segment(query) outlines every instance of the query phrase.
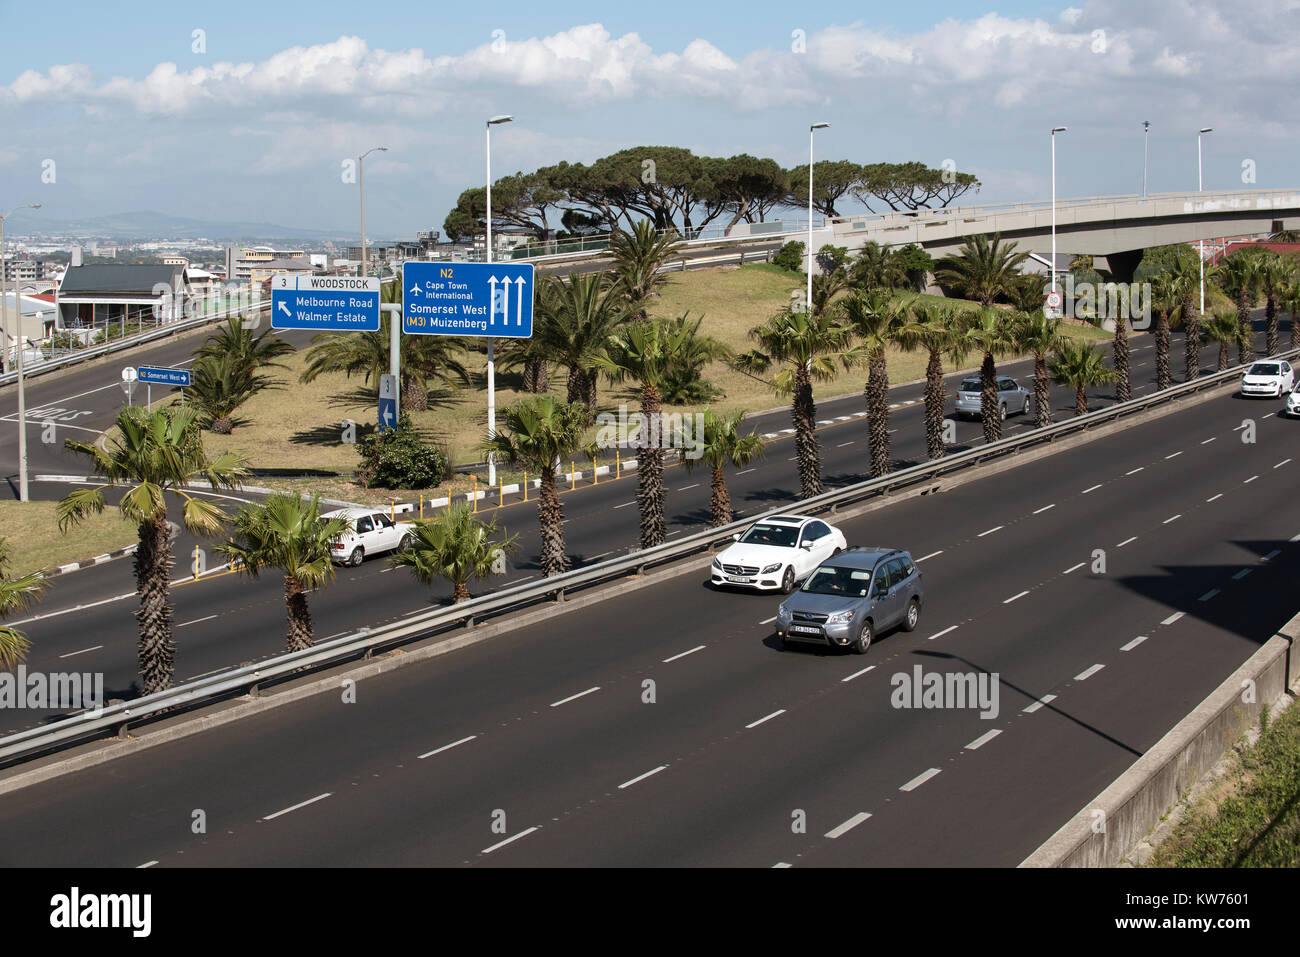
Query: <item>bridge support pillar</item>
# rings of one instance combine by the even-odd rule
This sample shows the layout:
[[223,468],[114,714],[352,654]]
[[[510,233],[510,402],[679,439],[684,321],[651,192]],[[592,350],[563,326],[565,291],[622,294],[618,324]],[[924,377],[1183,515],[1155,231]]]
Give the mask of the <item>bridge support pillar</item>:
[[1114,281],[1128,283],[1133,281],[1135,271],[1141,260],[1144,250],[1137,249],[1107,254],[1107,267],[1111,273]]

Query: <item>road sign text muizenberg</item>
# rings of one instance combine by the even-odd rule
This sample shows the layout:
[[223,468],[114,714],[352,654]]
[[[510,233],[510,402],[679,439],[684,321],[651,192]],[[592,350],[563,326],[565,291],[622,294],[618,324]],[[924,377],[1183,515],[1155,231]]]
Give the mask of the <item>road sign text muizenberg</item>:
[[410,334],[450,335],[528,338],[532,333],[533,264],[463,263],[406,262],[403,267],[403,332]]

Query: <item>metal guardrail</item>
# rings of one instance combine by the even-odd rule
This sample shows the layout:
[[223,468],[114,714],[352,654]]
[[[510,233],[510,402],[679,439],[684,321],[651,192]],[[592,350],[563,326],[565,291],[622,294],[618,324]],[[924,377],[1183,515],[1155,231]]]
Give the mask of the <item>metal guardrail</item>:
[[[479,620],[551,599],[563,602],[567,593],[610,581],[704,551],[710,551],[759,519],[791,510],[788,503],[732,523],[535,582],[523,584],[458,604],[411,614],[399,622],[376,629],[365,628],[297,652],[279,655],[258,664],[241,666],[155,694],[67,717],[41,727],[0,737],[0,763],[84,739],[97,732],[113,730],[122,736],[128,726],[174,711],[213,701],[236,692],[256,695],[260,686],[303,671],[372,656],[376,650],[458,626],[471,627]],[[796,505],[801,513],[830,512],[982,462],[1055,440],[1230,381],[1241,374],[1241,365],[1148,395],[1011,437],[802,500]],[[1300,349],[1278,353],[1279,358],[1300,357]]]

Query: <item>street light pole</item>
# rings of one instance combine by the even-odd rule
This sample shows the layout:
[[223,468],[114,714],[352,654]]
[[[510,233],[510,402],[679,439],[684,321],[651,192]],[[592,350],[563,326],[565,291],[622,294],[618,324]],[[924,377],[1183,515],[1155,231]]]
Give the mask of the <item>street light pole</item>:
[[1144,152],[1143,183],[1142,195],[1145,199],[1148,194],[1148,171],[1149,149],[1149,132],[1150,122],[1143,120],[1144,134]]
[[[1198,254],[1199,266],[1199,293],[1200,305],[1199,309],[1200,317],[1204,318],[1205,307],[1204,302],[1204,242],[1203,237],[1199,242]],[[1213,132],[1213,128],[1201,128],[1198,132],[1197,140],[1198,154],[1198,192],[1203,191],[1202,161],[1202,153],[1201,138],[1204,133]]]
[[[487,120],[485,127],[486,148],[485,152],[486,168],[486,211],[485,262],[489,264],[492,260],[492,237],[491,190],[492,184],[490,150],[491,126],[511,122],[514,118],[509,115],[498,115]],[[495,434],[495,381],[494,338],[489,336],[487,344],[487,375],[488,395],[487,428],[489,436]],[[496,485],[496,470],[494,454],[489,453],[487,458],[489,487]]]
[[828,128],[830,124],[825,122],[819,122],[811,125],[810,130],[808,220],[808,256],[806,300],[806,308],[810,315],[813,309],[812,294],[813,228],[813,168],[814,164],[813,151],[813,139],[815,130],[821,128]]
[[[14,338],[17,345],[17,370],[19,433],[19,470],[20,502],[29,501],[28,489],[24,365],[20,291],[15,267],[14,273],[13,292],[17,331]],[[5,227],[8,216],[19,209],[40,209],[41,203],[17,207],[0,217],[0,270],[6,261],[7,245]],[[4,339],[4,368],[7,373],[8,361],[8,328],[6,324]],[[0,271],[0,307],[8,307],[5,301],[3,275]]]
[[1051,210],[1051,262],[1050,266],[1052,291],[1057,292],[1056,207],[1056,179],[1055,156],[1055,135],[1059,132],[1066,132],[1068,128],[1064,127],[1059,127],[1051,129],[1051,189],[1052,193]]
[[358,159],[358,176],[360,199],[361,233],[361,256],[360,275],[364,278],[367,274],[367,257],[365,223],[364,176],[363,168],[364,158],[372,152],[389,150],[385,145],[371,149],[360,155]]

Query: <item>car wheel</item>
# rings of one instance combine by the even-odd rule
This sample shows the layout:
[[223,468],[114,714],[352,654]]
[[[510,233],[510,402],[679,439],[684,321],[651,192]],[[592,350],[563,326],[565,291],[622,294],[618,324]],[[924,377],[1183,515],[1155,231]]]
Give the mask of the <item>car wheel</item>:
[[1023,415],[1028,415],[1030,410],[1030,400],[1026,397],[1021,413]]
[[904,631],[911,632],[915,630],[919,622],[919,601],[914,597],[909,603],[903,626]]
[[409,534],[405,534],[402,538],[398,546],[398,551],[405,552],[411,548],[413,541],[413,536]]
[[873,634],[873,628],[870,620],[865,620],[861,626],[858,637],[851,644],[852,651],[856,654],[866,654],[872,642]]
[[793,566],[788,566],[782,579],[781,590],[783,594],[789,594],[794,590],[795,584],[795,574]]
[[364,556],[364,552],[362,547],[359,546],[354,548],[349,558],[348,564],[353,567],[361,566]]

